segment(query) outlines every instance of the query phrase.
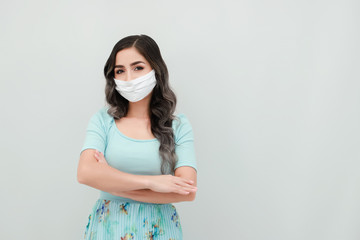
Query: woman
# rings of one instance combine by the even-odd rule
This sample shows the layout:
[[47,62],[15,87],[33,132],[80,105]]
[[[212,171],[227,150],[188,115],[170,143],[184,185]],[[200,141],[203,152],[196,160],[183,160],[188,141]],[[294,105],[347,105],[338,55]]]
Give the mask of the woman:
[[147,35],[133,35],[121,39],[114,47],[104,67],[104,73],[106,80],[105,90],[107,106],[102,108],[91,117],[88,125],[84,144],[80,154],[77,177],[80,183],[100,190],[100,196],[94,205],[85,230],[84,239],[156,239],[177,240],[182,239],[182,231],[179,214],[172,203],[184,201],[194,201],[196,192],[197,170],[193,139],[193,131],[190,123],[184,114],[174,115],[176,104],[176,97],[169,85],[167,68],[156,42]]

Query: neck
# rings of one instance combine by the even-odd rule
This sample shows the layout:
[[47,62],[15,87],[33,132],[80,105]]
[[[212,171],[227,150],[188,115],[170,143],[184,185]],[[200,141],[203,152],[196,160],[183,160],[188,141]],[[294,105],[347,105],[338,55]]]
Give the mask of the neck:
[[128,111],[126,117],[135,118],[144,118],[148,119],[150,118],[150,114],[149,112],[150,106],[151,94],[150,94],[143,99],[137,102],[129,102],[129,106]]

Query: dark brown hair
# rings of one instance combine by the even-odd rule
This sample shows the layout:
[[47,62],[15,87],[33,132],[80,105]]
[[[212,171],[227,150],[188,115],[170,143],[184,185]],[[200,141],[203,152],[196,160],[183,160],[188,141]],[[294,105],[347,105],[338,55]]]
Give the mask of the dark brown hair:
[[159,152],[162,159],[161,170],[162,174],[174,174],[174,169],[177,159],[175,152],[175,143],[172,122],[176,117],[174,114],[177,102],[175,93],[170,89],[168,70],[166,65],[161,55],[159,47],[153,39],[146,35],[132,35],[122,39],[116,43],[104,67],[104,73],[106,80],[105,94],[107,103],[110,105],[108,113],[116,119],[119,119],[127,114],[129,102],[117,92],[114,80],[114,69],[116,58],[116,54],[120,51],[127,48],[135,47],[144,58],[148,61],[155,72],[156,84],[153,90],[150,102],[150,108],[151,130],[153,135],[160,141]]

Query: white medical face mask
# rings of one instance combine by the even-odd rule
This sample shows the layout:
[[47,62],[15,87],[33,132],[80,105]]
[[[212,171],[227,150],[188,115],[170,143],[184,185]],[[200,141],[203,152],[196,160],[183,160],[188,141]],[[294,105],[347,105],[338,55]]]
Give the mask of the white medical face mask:
[[154,72],[153,68],[150,72],[145,75],[129,81],[119,80],[114,78],[115,83],[116,85],[116,89],[119,93],[121,95],[129,101],[132,102],[136,102],[141,100],[149,94],[155,86],[156,84],[155,70]]

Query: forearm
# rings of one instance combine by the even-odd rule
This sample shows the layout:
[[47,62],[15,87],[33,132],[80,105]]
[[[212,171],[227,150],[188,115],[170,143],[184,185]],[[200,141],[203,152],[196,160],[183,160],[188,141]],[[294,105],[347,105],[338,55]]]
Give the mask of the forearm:
[[190,193],[186,195],[175,193],[163,193],[155,192],[149,189],[143,189],[139,190],[132,190],[124,192],[116,191],[118,192],[112,192],[111,194],[118,196],[119,196],[132,199],[138,201],[152,203],[160,203],[162,204],[179,202],[188,201],[193,201],[195,198],[195,192],[190,192]]
[[80,176],[78,180],[81,183],[100,190],[107,192],[114,192],[144,189],[148,189],[149,179],[150,176],[144,175],[136,175],[123,172],[112,167],[106,164],[96,163],[91,163],[85,167],[78,170],[78,176]]

